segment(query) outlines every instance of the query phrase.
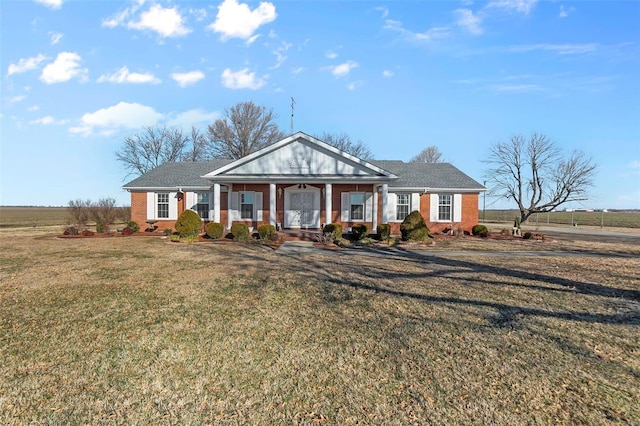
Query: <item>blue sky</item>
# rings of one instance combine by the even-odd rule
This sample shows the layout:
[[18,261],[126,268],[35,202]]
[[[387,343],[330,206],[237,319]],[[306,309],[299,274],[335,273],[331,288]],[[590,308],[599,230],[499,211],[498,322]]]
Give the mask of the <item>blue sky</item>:
[[1,138],[0,205],[66,205],[69,200],[114,197],[121,206],[129,203],[129,195],[120,188],[129,179],[114,155],[124,139],[149,125],[196,126],[202,130],[238,102],[251,101],[275,110],[281,130],[290,132],[291,97],[295,98],[294,130],[316,135],[325,132],[348,134],[354,140],[363,140],[378,158],[408,160],[427,146],[436,145],[448,161],[482,183],[488,149],[493,142],[508,140],[514,134],[544,133],[568,153],[576,148],[590,154],[599,165],[595,189],[584,207],[640,209],[640,2],[500,0],[486,2],[458,1],[321,1],[245,2],[238,0],[210,1],[3,1],[0,7]]

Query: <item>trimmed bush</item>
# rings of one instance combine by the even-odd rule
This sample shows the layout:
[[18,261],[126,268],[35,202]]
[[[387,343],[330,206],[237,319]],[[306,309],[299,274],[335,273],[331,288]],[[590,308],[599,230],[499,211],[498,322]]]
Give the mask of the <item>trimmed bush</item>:
[[220,223],[216,222],[211,222],[206,225],[205,230],[206,233],[209,238],[214,239],[220,239],[223,235],[224,231],[224,227],[225,226]]
[[477,224],[478,225],[473,226],[472,229],[472,235],[476,235],[485,236],[488,234],[488,229],[486,226]]
[[235,241],[248,241],[250,237],[249,229],[247,224],[241,223],[237,223],[232,225],[231,229],[231,233]]
[[192,210],[185,210],[179,217],[175,224],[175,228],[178,233],[181,237],[186,237],[193,236],[197,235],[200,231],[202,224],[200,216]]
[[429,230],[422,216],[419,211],[414,211],[405,218],[400,227],[403,242],[404,241],[425,241],[429,235]]
[[258,234],[260,239],[263,240],[274,240],[276,237],[276,229],[274,225],[270,224],[262,224],[257,227]]
[[330,233],[334,236],[333,237],[334,241],[342,238],[343,229],[341,225],[337,223],[332,223],[324,226],[323,230],[323,234]]
[[134,233],[137,232],[139,232],[139,225],[134,221],[130,220],[126,222],[126,226],[131,229]]
[[132,235],[135,231],[130,227],[126,226],[122,231],[122,234],[128,236]]
[[376,231],[377,238],[384,241],[389,239],[391,234],[391,228],[389,224],[381,224],[377,226]]
[[368,235],[368,227],[364,224],[356,224],[352,226],[351,233],[355,239],[359,241]]

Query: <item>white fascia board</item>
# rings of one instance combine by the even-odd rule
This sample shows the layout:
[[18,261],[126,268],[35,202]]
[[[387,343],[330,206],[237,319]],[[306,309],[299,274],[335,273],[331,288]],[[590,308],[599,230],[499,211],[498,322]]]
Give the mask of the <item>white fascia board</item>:
[[194,192],[195,191],[206,191],[210,190],[210,186],[199,186],[195,187],[191,186],[173,186],[171,187],[124,187],[122,188],[128,191],[144,191],[148,192],[171,191],[180,191],[178,190]]
[[388,189],[391,192],[403,192],[426,193],[472,193],[483,192],[487,189],[473,188],[451,188],[411,187],[395,187],[390,185]]
[[389,183],[394,179],[398,177],[391,178],[387,176],[367,176],[363,177],[351,176],[324,176],[320,177],[311,175],[281,176],[276,177],[267,175],[263,176],[225,176],[208,177],[213,182],[217,182],[222,184],[235,182],[254,183],[262,183],[266,184],[271,182],[276,183],[339,183],[350,184],[373,183]]

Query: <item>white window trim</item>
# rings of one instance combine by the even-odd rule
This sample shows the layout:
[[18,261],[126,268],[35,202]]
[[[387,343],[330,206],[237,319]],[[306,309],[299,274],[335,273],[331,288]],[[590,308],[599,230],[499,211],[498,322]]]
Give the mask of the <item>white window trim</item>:
[[[254,221],[256,218],[255,210],[256,208],[256,196],[255,192],[251,191],[238,191],[238,219],[241,221]],[[251,194],[252,198],[251,209],[251,218],[242,218],[242,196],[246,194]],[[249,203],[244,203],[245,205],[249,205]]]
[[[342,192],[341,197],[341,222],[362,223],[372,222],[373,220],[372,214],[373,210],[373,193],[364,191],[355,191],[351,192]],[[363,219],[353,219],[351,216],[351,194],[363,194],[364,198],[364,204]]]
[[[435,223],[457,223],[462,222],[462,194],[458,193],[430,193],[430,222]],[[439,195],[450,195],[452,204],[451,207],[451,219],[445,220],[439,220]]]
[[[202,220],[209,220],[210,216],[211,196],[209,191],[198,191],[192,193],[193,198],[191,204],[193,205],[190,209],[199,214]],[[207,217],[202,216],[198,212],[198,205],[201,204],[207,207],[202,209],[207,213]],[[199,203],[199,199],[198,199],[200,195],[206,195],[208,199],[208,202]]]
[[[395,193],[395,209],[394,222],[401,222],[405,219],[404,218],[400,219],[398,217],[398,207],[402,205],[406,205],[407,207],[407,214],[405,217],[412,213],[411,204],[411,193],[401,192],[398,193]],[[407,198],[407,203],[405,204],[401,204],[399,203],[399,199],[401,195],[406,196]]]

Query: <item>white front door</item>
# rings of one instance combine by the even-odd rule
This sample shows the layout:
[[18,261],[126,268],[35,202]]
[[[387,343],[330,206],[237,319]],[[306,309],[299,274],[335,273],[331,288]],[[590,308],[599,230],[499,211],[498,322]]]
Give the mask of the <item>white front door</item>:
[[320,190],[314,190],[298,191],[292,190],[285,193],[285,227],[294,228],[319,228],[319,223],[320,211],[319,207],[320,201]]

